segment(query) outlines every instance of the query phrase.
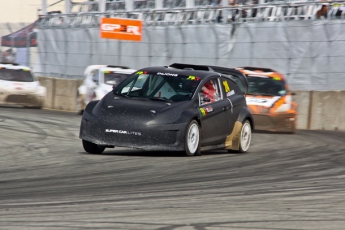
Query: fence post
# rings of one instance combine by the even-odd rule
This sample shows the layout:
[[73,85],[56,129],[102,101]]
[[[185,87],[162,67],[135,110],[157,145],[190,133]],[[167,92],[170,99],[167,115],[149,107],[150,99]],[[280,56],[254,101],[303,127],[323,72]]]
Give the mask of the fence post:
[[[327,66],[328,66],[327,70],[329,70],[326,72],[334,72],[331,69],[331,59],[330,61],[331,56],[332,46],[331,47],[332,41],[330,35],[329,28],[328,26],[329,22],[328,20],[324,20],[323,27],[325,31],[325,34],[327,38]],[[327,87],[329,90],[329,76],[327,76]]]
[[287,24],[285,20],[282,20],[283,26],[286,36],[288,44],[287,47],[288,51],[287,49],[288,56],[287,61],[288,62],[287,65],[287,69],[286,76],[288,80],[291,75],[291,53],[290,48],[291,40]]

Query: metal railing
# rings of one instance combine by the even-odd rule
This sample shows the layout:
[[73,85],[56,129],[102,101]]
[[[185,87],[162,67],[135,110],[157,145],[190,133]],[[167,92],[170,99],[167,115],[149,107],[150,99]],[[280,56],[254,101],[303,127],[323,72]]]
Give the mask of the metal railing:
[[[273,21],[296,20],[313,20],[317,18],[317,12],[322,8],[322,3],[318,2],[306,2],[302,3],[268,4],[231,7],[202,7],[187,9],[188,8],[174,9],[150,10],[120,11],[108,11],[103,13],[97,12],[88,12],[65,14],[55,14],[42,17],[40,24],[41,28],[50,27],[91,27],[98,26],[101,17],[118,18],[130,18],[143,20],[143,24],[148,26],[161,25],[166,25],[216,23],[235,23],[250,22]],[[327,13],[321,17],[328,20],[345,18],[345,10],[339,5],[334,4],[335,5],[329,5]]]

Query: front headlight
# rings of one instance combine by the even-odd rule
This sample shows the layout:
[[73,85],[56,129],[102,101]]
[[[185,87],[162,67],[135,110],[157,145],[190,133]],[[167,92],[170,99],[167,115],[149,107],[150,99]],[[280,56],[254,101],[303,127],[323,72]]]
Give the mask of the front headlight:
[[291,95],[286,95],[285,98],[285,103],[279,106],[279,107],[274,111],[278,113],[285,112],[291,109],[292,105],[291,102],[292,104],[292,99]]
[[291,109],[291,104],[282,104],[282,105],[278,107],[275,111],[275,112],[280,113],[281,112],[285,112]]

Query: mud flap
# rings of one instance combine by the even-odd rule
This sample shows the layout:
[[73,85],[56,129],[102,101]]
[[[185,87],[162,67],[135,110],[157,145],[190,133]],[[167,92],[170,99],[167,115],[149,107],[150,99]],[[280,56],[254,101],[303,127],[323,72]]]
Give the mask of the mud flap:
[[229,150],[239,150],[240,138],[241,131],[243,124],[241,122],[237,121],[236,120],[232,133],[229,135],[228,135],[225,141],[225,148]]

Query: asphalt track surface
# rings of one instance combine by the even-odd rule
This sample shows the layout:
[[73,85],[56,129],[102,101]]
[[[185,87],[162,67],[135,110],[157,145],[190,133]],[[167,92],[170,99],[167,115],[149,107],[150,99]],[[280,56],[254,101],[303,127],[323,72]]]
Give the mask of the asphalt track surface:
[[169,152],[148,152],[123,148],[107,149],[103,155],[88,154],[84,152],[78,137],[79,127],[81,117],[72,113],[42,110],[0,107],[0,229],[31,230],[119,229],[190,230],[216,230],[223,229],[246,230],[293,230],[297,229],[324,230],[345,230],[345,133],[334,131],[306,131],[298,130],[295,135],[281,134],[254,133],[250,150],[247,154],[229,154],[224,151],[205,152],[202,157],[189,157]]

